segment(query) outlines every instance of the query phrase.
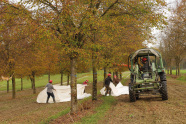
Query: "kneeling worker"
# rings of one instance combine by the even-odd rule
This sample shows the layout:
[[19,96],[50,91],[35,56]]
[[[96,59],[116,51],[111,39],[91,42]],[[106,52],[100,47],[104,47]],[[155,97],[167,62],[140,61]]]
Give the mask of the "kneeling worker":
[[113,82],[111,78],[111,74],[109,73],[107,78],[105,80],[105,86],[106,88],[105,97],[109,91],[109,95],[111,95],[111,88],[109,86],[111,81],[112,82]]

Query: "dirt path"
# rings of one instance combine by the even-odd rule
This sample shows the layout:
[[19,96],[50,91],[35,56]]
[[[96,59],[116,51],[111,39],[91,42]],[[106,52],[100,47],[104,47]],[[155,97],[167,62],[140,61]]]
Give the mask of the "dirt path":
[[117,104],[111,108],[109,112],[107,114],[104,119],[100,120],[99,123],[117,124],[121,123],[130,124],[177,124],[185,124],[186,122],[186,83],[182,81],[180,81],[173,79],[168,79],[168,90],[169,100],[165,101],[162,101],[160,97],[148,96],[143,97],[138,100],[134,103],[130,103],[129,100],[129,96],[127,95],[123,95],[116,98],[117,100]]

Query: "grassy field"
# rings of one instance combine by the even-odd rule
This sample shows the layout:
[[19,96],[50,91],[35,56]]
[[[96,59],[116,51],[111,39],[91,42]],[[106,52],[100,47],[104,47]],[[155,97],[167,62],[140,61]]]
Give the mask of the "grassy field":
[[[186,70],[180,70],[181,75],[177,77],[177,80],[186,81]],[[175,75],[176,75],[176,70],[172,70],[172,74]]]

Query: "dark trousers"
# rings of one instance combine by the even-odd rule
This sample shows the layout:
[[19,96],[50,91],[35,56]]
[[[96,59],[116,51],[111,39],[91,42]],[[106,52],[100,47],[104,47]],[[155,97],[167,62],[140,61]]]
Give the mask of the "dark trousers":
[[46,103],[48,103],[48,101],[51,95],[52,99],[53,97],[54,104],[55,102],[55,97],[53,93],[51,93],[47,92],[47,96],[48,95]]
[[110,89],[109,85],[105,85],[106,88],[105,97],[109,91],[109,95],[111,95],[111,87]]

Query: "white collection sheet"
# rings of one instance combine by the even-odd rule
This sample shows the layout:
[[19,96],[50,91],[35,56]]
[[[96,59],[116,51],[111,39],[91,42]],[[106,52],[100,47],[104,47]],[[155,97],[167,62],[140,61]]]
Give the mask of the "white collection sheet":
[[[123,86],[121,83],[120,81],[116,86],[112,83],[111,82],[109,87],[113,90],[111,92],[111,96],[119,96],[125,94],[129,94],[129,91],[128,86]],[[106,89],[104,86],[100,91],[102,95],[105,95]]]
[[[64,102],[71,101],[71,92],[70,85],[66,86],[53,85],[54,89],[57,89],[55,90],[57,91],[53,90],[53,91],[55,98],[56,102]],[[83,99],[87,97],[91,96],[91,94],[84,93],[84,90],[86,85],[81,84],[77,84],[77,99]],[[37,100],[38,103],[46,103],[47,97],[47,88],[45,88],[45,89],[41,91],[38,95]],[[53,101],[52,97],[50,97],[49,102],[49,103],[53,103]]]

